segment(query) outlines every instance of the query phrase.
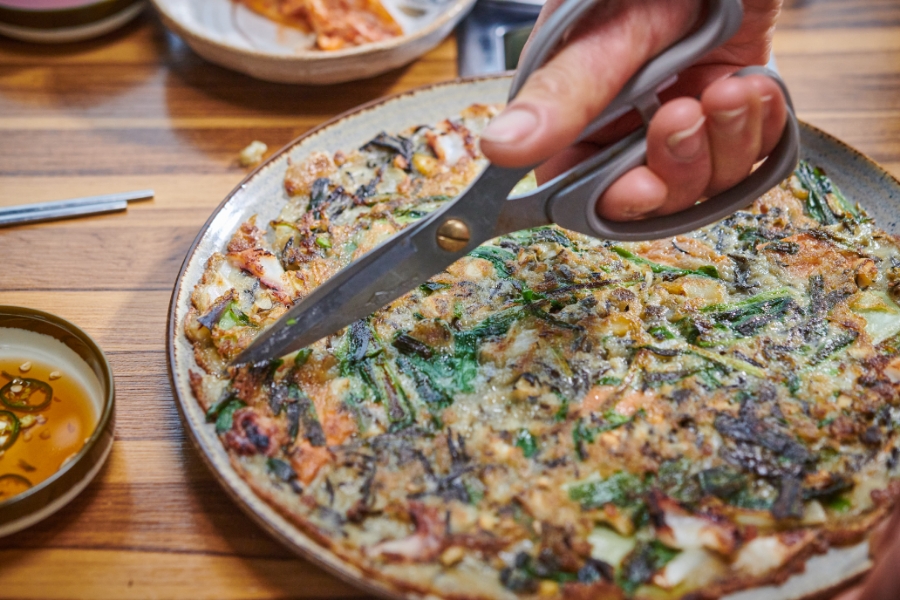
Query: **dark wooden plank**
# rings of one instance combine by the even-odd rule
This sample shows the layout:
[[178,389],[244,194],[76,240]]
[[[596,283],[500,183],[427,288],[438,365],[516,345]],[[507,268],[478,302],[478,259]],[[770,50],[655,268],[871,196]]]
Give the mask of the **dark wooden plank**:
[[863,2],[842,0],[785,0],[782,17],[779,22],[779,28],[787,29],[852,28],[878,26],[900,26],[900,5],[894,0],[867,0]]
[[165,552],[185,552],[250,557],[293,558],[291,553],[272,539],[240,510],[208,470],[188,442],[134,441],[118,440],[108,463],[95,482],[62,511],[29,529],[28,534],[0,539],[0,550],[16,548],[92,548]]

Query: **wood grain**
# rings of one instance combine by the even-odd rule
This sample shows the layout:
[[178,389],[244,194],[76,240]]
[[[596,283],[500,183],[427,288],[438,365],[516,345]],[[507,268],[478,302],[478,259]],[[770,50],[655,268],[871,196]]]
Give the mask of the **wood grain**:
[[207,554],[163,553],[135,550],[127,553],[92,549],[75,552],[55,549],[41,549],[26,553],[0,549],[0,561],[6,567],[3,582],[3,597],[50,599],[80,597],[112,600],[133,597],[212,599],[290,597],[299,589],[314,598],[333,598],[346,597],[355,593],[352,589],[310,566],[283,559],[240,558]]
[[[154,201],[133,205],[126,214],[0,230],[0,304],[29,306],[59,314],[82,326],[106,349],[115,374],[118,406],[116,442],[109,462],[93,485],[60,513],[18,535],[0,540],[0,598],[313,598],[360,597],[359,593],[307,562],[294,557],[243,514],[218,485],[185,435],[169,389],[163,348],[170,291],[186,251],[208,215],[247,173],[235,162],[238,151],[256,138],[273,150],[334,115],[377,97],[455,76],[455,42],[449,40],[412,65],[366,81],[322,88],[263,83],[205,63],[148,13],[129,26],[100,40],[60,47],[27,45],[0,38],[0,206],[148,187],[156,189]],[[778,65],[792,91],[800,117],[857,147],[900,176],[900,3],[893,0],[788,0],[774,41]]]

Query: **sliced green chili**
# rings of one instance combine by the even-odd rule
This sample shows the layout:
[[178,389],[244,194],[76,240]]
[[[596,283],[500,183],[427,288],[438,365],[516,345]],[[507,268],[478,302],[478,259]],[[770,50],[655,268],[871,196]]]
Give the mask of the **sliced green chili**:
[[16,440],[18,436],[20,428],[20,423],[16,415],[8,411],[0,411],[0,451],[8,450]]
[[[11,381],[0,389],[0,401],[7,407],[18,411],[29,412],[36,412],[44,409],[52,402],[53,391],[50,385],[40,380],[27,378],[11,377]],[[39,392],[45,396],[37,403],[38,397],[34,395]]]
[[13,497],[31,488],[33,484],[26,477],[16,474],[5,474],[0,477],[0,501]]

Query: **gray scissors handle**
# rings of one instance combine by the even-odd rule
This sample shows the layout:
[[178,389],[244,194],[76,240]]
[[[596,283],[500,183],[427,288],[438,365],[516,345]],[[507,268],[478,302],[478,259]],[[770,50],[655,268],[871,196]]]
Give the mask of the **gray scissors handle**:
[[[601,219],[595,212],[595,202],[615,180],[646,161],[646,129],[637,131],[596,155],[584,161],[526,196],[510,199],[501,214],[497,233],[553,222],[566,228],[597,237],[625,241],[656,239],[684,233],[718,220],[741,208],[791,174],[799,157],[799,129],[787,87],[775,73],[762,67],[747,67],[734,75],[764,74],[774,79],[782,89],[788,104],[788,120],[781,140],[765,162],[741,183],[693,207],[675,214],[638,221],[620,222]],[[579,140],[587,138],[631,110],[636,109],[647,125],[660,105],[657,93],[669,85],[677,74],[732,37],[740,27],[743,16],[742,0],[707,0],[707,18],[692,34],[678,42],[653,59],[634,75],[610,104],[582,133]],[[554,12],[531,42],[511,85],[510,100],[516,96],[530,74],[545,63],[567,33],[599,0],[567,0]]]
[[787,120],[781,139],[765,161],[745,179],[733,187],[690,208],[670,215],[629,222],[620,222],[601,219],[595,211],[596,201],[611,184],[629,170],[643,164],[646,158],[646,141],[643,130],[629,136],[611,148],[579,165],[579,176],[573,178],[559,177],[556,184],[558,190],[547,198],[545,206],[548,218],[563,227],[597,237],[625,241],[638,241],[668,237],[691,231],[725,217],[745,206],[789,176],[796,167],[799,157],[799,126],[794,113],[790,96],[782,80],[773,72],[763,67],[749,67],[737,72],[735,76],[761,74],[769,76],[779,84],[787,102]]
[[[617,96],[607,107],[583,132],[579,139],[585,139],[632,109],[637,109],[647,123],[660,105],[656,93],[672,82],[679,73],[696,62],[699,58],[728,41],[740,28],[743,18],[743,8],[741,0],[707,0],[707,16],[703,23],[693,32],[644,65],[625,85]],[[545,64],[573,26],[602,0],[567,0],[550,16],[530,42],[514,76],[510,89],[509,100],[513,100],[531,74]]]

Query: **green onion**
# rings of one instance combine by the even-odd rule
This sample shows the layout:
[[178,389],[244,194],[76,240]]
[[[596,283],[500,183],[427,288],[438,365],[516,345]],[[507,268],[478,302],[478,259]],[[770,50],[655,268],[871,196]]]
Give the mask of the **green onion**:
[[611,504],[621,507],[632,507],[643,503],[642,497],[646,487],[642,479],[636,475],[624,472],[618,472],[605,479],[585,482],[571,486],[568,492],[570,499],[580,503],[583,509],[588,510],[602,507],[607,504]]
[[649,329],[648,333],[658,340],[663,340],[674,339],[675,335],[665,326],[654,326]]
[[852,508],[852,501],[848,498],[844,496],[838,496],[825,502],[827,508],[835,512],[844,513],[848,511]]
[[246,326],[250,324],[249,317],[240,311],[236,302],[232,302],[229,306],[223,313],[218,323],[218,327],[223,330],[229,330],[238,326]]
[[695,275],[703,276],[718,279],[720,278],[716,267],[711,265],[704,265],[695,270],[683,269],[654,262],[634,254],[623,248],[618,246],[612,246],[610,249],[620,256],[636,264],[646,265],[650,267],[652,272],[658,274],[666,274],[678,276]]
[[216,431],[218,434],[222,434],[230,430],[233,425],[233,415],[240,408],[245,406],[244,402],[236,398],[232,398],[220,409],[216,418]]
[[505,249],[493,246],[481,246],[470,252],[469,257],[478,258],[491,262],[494,266],[498,276],[502,278],[509,278],[511,274],[505,262],[512,261],[516,258],[514,254]]
[[308,360],[311,355],[312,351],[310,348],[304,348],[298,351],[294,359],[294,363],[296,367],[302,367]]
[[521,429],[517,434],[515,440],[515,446],[521,449],[526,458],[530,458],[538,452],[538,447],[537,440],[534,435],[530,433],[527,429]]

